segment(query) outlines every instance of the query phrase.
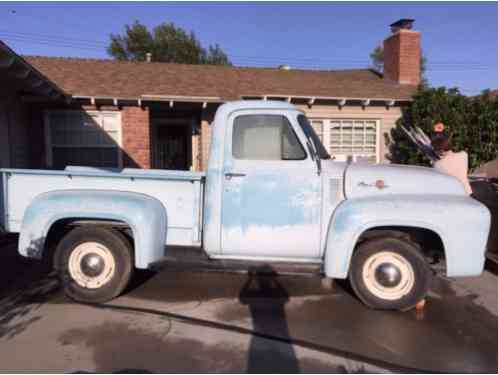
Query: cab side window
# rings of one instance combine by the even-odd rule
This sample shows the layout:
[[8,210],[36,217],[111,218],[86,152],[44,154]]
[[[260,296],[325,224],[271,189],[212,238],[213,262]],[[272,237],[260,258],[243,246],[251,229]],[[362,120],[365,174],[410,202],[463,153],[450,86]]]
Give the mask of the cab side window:
[[232,151],[234,158],[248,160],[302,160],[306,158],[306,154],[290,123],[286,117],[281,115],[242,115],[235,118],[233,126]]

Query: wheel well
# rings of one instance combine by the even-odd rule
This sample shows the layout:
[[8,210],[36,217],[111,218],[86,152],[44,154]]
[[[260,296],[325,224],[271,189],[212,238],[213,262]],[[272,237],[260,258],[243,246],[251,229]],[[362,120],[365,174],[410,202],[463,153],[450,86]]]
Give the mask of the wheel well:
[[53,223],[48,232],[46,237],[43,254],[43,260],[52,265],[54,264],[54,256],[56,248],[61,239],[70,231],[76,227],[85,226],[97,226],[117,230],[124,234],[134,249],[134,243],[133,232],[130,226],[126,222],[113,220],[89,218],[64,218]]
[[362,233],[357,242],[358,245],[367,240],[384,237],[393,237],[407,240],[417,245],[417,246],[424,256],[431,258],[433,263],[436,263],[443,259],[445,255],[445,251],[443,242],[439,234],[429,229],[417,227],[395,226],[385,226],[372,228]]

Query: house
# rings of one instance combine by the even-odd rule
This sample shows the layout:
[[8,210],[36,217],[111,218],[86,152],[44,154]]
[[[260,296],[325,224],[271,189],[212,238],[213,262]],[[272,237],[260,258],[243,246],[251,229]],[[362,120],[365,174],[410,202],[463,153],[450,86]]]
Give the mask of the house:
[[70,97],[64,91],[26,61],[0,41],[0,168],[9,167],[20,167],[27,168],[32,165],[31,145],[40,140],[33,140],[29,129],[30,121],[27,111],[28,106],[21,100],[25,96],[37,98],[41,101],[52,102],[62,99],[63,102]]
[[293,69],[287,66],[276,68],[255,68],[144,62],[122,62],[107,60],[29,56],[21,57],[0,41],[0,167],[62,168],[69,164],[119,168],[125,167],[205,170],[207,162],[211,125],[216,108],[225,101],[245,99],[286,100],[305,111],[326,147],[339,160],[386,162],[384,136],[395,124],[403,107],[409,105],[420,79],[420,33],[411,29],[411,20],[402,20],[392,25],[391,33],[384,42],[385,58],[384,75],[369,69],[338,70],[334,71]]

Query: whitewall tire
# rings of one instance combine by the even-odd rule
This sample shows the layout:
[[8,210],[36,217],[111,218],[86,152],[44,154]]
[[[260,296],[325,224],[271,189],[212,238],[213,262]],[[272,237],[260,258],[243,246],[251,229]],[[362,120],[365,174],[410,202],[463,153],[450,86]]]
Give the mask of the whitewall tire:
[[427,294],[430,283],[431,273],[426,261],[417,248],[408,241],[396,238],[381,238],[367,241],[359,246],[354,252],[349,275],[350,282],[356,294],[364,303],[372,308],[406,310],[412,308]]
[[131,277],[133,266],[132,248],[130,243],[124,235],[117,231],[95,226],[82,226],[74,229],[64,236],[57,247],[55,255],[57,270],[65,293],[71,298],[81,302],[94,303],[109,301],[119,295],[127,286]]

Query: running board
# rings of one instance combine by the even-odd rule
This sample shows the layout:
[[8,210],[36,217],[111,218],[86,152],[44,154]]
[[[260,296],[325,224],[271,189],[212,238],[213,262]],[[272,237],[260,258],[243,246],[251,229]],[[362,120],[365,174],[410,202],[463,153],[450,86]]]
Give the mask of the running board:
[[202,251],[198,249],[181,247],[175,248],[169,247],[165,253],[169,254],[150,266],[151,270],[169,269],[185,271],[202,271],[235,272],[252,272],[260,274],[294,275],[303,276],[322,276],[322,269],[321,264],[310,264],[290,262],[277,262],[246,260],[211,259]]

